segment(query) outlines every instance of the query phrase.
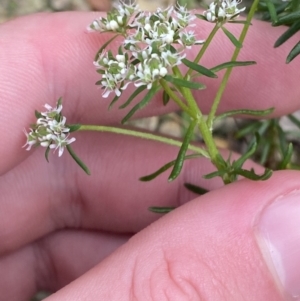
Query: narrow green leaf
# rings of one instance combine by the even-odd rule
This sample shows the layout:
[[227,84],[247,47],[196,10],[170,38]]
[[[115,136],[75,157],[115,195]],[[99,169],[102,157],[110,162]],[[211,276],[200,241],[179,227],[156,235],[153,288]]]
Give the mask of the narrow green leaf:
[[163,96],[162,94],[163,98],[163,104],[165,107],[168,103],[170,99],[170,96],[165,92],[167,91],[163,91]]
[[274,3],[273,3],[269,0],[265,0],[266,3],[269,11],[272,22],[275,23],[278,21],[278,18],[275,6],[274,7]]
[[240,115],[258,116],[261,116],[259,117],[265,116],[273,112],[274,110],[274,108],[268,108],[270,109],[262,110],[250,110],[246,109],[236,110],[229,111],[221,114],[216,117],[215,120],[220,120],[220,119],[232,116],[239,114]]
[[238,160],[234,161],[232,165],[234,169],[238,169],[242,167],[245,161],[251,157],[255,152],[257,148],[257,142],[255,141],[249,148],[246,152],[246,153],[241,156]]
[[188,183],[184,183],[184,185],[187,189],[196,194],[201,195],[202,195],[208,192],[209,191],[205,189],[196,185],[195,185]]
[[67,127],[71,130],[68,132],[72,133],[70,132],[74,132],[80,129],[81,125],[82,124],[73,124],[71,125],[67,125]]
[[286,169],[291,160],[293,153],[293,144],[291,143],[290,142],[285,153],[283,157],[283,159],[281,163],[279,164],[278,168],[279,170],[283,170]]
[[[141,177],[139,180],[144,182],[149,181],[155,178],[161,174],[165,171],[167,170],[175,164],[176,160],[174,160],[169,162],[153,173],[146,176]],[[202,155],[196,154],[191,154],[193,155],[189,155],[185,156],[185,160],[190,159],[196,158]]]
[[62,105],[62,97],[60,97],[57,102],[57,107],[61,105]]
[[283,33],[277,40],[274,45],[275,48],[280,46],[284,43],[300,30],[300,21],[296,22]]
[[217,72],[223,69],[236,67],[245,66],[254,65],[257,63],[254,61],[233,61],[231,62],[227,62],[216,66],[210,69],[211,71],[216,72]]
[[134,114],[134,113],[140,109],[141,109],[147,105],[151,100],[155,94],[159,91],[160,87],[156,85],[153,85],[152,87],[145,96],[142,100],[141,102],[140,102],[132,108],[126,116],[122,119],[121,123],[123,124],[129,120]]
[[162,214],[167,213],[177,208],[175,207],[149,207],[148,210],[155,213],[160,213]]
[[117,34],[114,36],[102,45],[102,46],[98,51],[95,56],[94,60],[97,61],[99,56],[106,47],[118,36],[120,35],[118,34]]
[[288,147],[287,141],[286,139],[286,135],[279,123],[279,119],[274,119],[275,127],[278,133],[279,144],[281,153],[283,156],[285,152]]
[[290,114],[286,116],[289,118],[288,119],[292,122],[300,129],[300,120],[297,119],[294,115]]
[[39,111],[35,110],[35,117],[38,119],[44,117],[42,115]]
[[294,11],[295,11],[300,8],[300,5],[299,0],[292,0],[290,4],[291,4],[291,10]]
[[221,28],[225,34],[233,44],[234,46],[238,48],[242,48],[242,44],[236,39],[236,37],[223,26]]
[[271,148],[271,144],[269,140],[267,140],[263,143],[262,147],[263,147],[262,149],[260,158],[259,163],[263,166],[265,165],[269,156]]
[[222,171],[217,171],[207,174],[202,177],[205,179],[211,179],[218,176],[222,177],[226,172],[225,170],[220,170]]
[[[102,75],[105,74],[106,71],[103,69],[97,69],[96,72]],[[98,82],[100,81],[96,82],[96,85]]]
[[262,181],[266,180],[270,178],[273,172],[271,169],[265,169],[264,173],[261,175],[257,175],[252,169],[251,171],[242,169],[239,169],[235,171],[236,173],[237,174],[249,179],[256,181],[260,180]]
[[132,101],[136,96],[146,89],[147,86],[145,85],[139,87],[137,87],[139,88],[135,90],[133,94],[129,97],[127,101],[118,108],[121,109],[122,109],[127,107]]
[[296,11],[296,12],[289,13],[283,16],[279,17],[277,22],[273,25],[275,26],[284,25],[292,24],[294,22],[299,20],[300,18],[300,11]]
[[48,146],[45,152],[45,157],[47,162],[49,163],[49,157],[50,147]]
[[267,10],[267,6],[265,2],[259,1],[258,6],[257,7],[259,11],[263,11],[261,10],[266,11]]
[[206,86],[200,83],[193,82],[187,81],[183,79],[176,78],[170,75],[167,75],[163,78],[167,81],[171,83],[172,83],[177,86],[184,87],[192,89],[198,89],[196,90],[205,89],[206,87]]
[[110,111],[113,106],[119,99],[121,95],[119,96],[115,95],[115,96],[111,102],[110,103],[108,107],[108,111],[109,109]]
[[91,174],[88,168],[80,159],[75,153],[73,149],[72,149],[70,145],[67,145],[66,147],[68,151],[71,156],[80,167],[84,170],[86,174],[90,175]]
[[184,64],[188,67],[197,72],[208,77],[212,78],[216,78],[218,77],[215,73],[208,69],[203,66],[197,64],[193,62],[186,59],[182,59],[183,64]]
[[138,59],[136,59],[132,61],[131,64],[131,65],[135,65],[134,66],[138,64],[139,62],[140,64],[140,60]]
[[256,132],[261,126],[261,121],[254,121],[256,122],[252,122],[242,128],[235,133],[234,137],[237,139],[241,138],[249,134],[252,134]]
[[202,20],[203,20],[207,21],[206,17],[200,14],[195,14],[196,17]]
[[252,25],[252,23],[247,22],[249,21],[243,20],[231,20],[233,21],[228,21],[228,23],[241,24],[248,25]]
[[172,171],[168,179],[169,182],[172,181],[178,177],[182,169],[183,164],[185,159],[185,155],[191,140],[192,139],[195,127],[196,126],[198,121],[197,120],[193,120],[190,124],[187,130],[186,134],[184,138],[175,163]]
[[170,50],[172,54],[173,53],[177,53],[178,51],[175,47],[170,44],[166,46],[167,50]]
[[300,54],[300,42],[298,42],[291,51],[288,56],[286,60],[286,63],[290,63],[294,58]]

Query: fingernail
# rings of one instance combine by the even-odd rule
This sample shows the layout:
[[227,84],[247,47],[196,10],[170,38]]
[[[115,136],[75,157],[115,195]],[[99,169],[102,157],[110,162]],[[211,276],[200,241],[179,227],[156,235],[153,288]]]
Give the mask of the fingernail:
[[277,198],[264,209],[258,221],[258,238],[259,244],[272,273],[274,273],[275,278],[286,293],[294,298],[300,297],[300,191],[298,190]]

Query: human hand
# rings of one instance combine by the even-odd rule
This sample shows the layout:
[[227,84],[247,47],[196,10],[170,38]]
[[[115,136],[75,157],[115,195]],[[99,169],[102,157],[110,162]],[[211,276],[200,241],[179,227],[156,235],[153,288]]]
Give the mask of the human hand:
[[[107,112],[107,103],[93,86],[98,77],[91,63],[95,52],[107,37],[84,33],[83,29],[95,16],[90,13],[62,13],[47,15],[43,14],[16,19],[0,26],[1,95],[0,108],[1,139],[0,184],[0,282],[1,300],[27,300],[39,289],[58,291],[46,300],[123,300],[286,300],[283,284],[291,294],[300,294],[298,282],[299,272],[296,252],[300,243],[296,233],[298,208],[296,202],[299,197],[299,173],[290,171],[277,172],[267,182],[254,182],[243,180],[225,187],[217,179],[209,181],[200,179],[202,175],[212,171],[212,166],[203,159],[185,163],[187,167],[175,182],[167,183],[166,174],[150,183],[139,183],[137,179],[176,157],[177,149],[157,143],[126,137],[95,133],[78,133],[76,137],[82,142],[73,147],[91,169],[92,177],[87,177],[67,155],[59,159],[50,155],[50,165],[43,159],[42,148],[29,153],[20,147],[26,142],[22,131],[33,119],[33,111],[42,107],[45,103],[54,104],[61,95],[64,100],[64,113],[70,122],[83,122],[109,124],[120,121],[123,111]],[[221,109],[225,110],[240,108],[262,109],[274,107],[277,116],[299,109],[299,69],[295,63],[287,66],[283,63],[290,47],[289,43],[275,50],[271,47],[281,28],[269,29],[269,24],[255,22],[245,43],[240,60],[256,60],[258,64],[233,73]],[[281,204],[284,200],[273,202],[280,194],[294,200],[285,202],[293,212],[280,208],[284,215],[268,220],[273,230],[284,229],[284,232],[268,232],[271,238],[288,239],[279,251],[283,259],[283,269],[286,273],[286,283],[277,274],[262,236],[262,219],[265,225],[271,208],[276,213],[275,203]],[[219,35],[207,60],[207,65],[225,61],[231,50]],[[184,182],[196,183],[212,191],[199,199],[182,187]],[[148,116],[165,113],[175,108],[170,105],[162,108],[158,99],[138,116]],[[148,206],[182,206],[159,220],[159,216],[147,211]],[[208,89],[199,93],[199,101],[205,112],[205,99],[211,99],[219,80],[212,80]],[[199,29],[199,38],[207,36],[208,28]],[[249,162],[258,172],[261,167]]]

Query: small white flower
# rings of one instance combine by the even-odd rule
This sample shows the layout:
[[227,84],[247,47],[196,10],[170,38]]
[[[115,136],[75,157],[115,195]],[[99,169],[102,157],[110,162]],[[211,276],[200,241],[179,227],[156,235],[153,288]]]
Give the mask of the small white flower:
[[32,146],[40,146],[48,148],[55,149],[59,148],[59,156],[61,156],[65,147],[69,144],[75,141],[75,138],[68,138],[69,134],[70,128],[66,126],[66,117],[61,115],[62,106],[60,99],[54,109],[50,105],[46,104],[45,107],[48,110],[45,112],[39,113],[41,117],[37,118],[37,123],[31,127],[28,134],[24,129],[27,140],[23,147],[27,147],[26,150],[30,150]]
[[92,22],[88,27],[88,31],[104,32],[105,31],[118,32],[125,33],[131,18],[134,14],[138,12],[137,6],[135,3],[131,4],[126,4],[121,1],[116,5],[115,4],[113,10],[107,13],[107,18],[100,17]]
[[182,54],[182,55],[179,53],[173,53],[169,50],[166,51],[161,53],[161,56],[164,62],[165,66],[168,66],[173,67],[181,64],[181,60],[186,56],[186,54]]
[[25,144],[22,146],[25,147],[27,146],[26,150],[30,150],[32,146],[36,145],[38,142],[38,138],[33,129],[30,128],[29,134],[25,129],[23,130],[25,135],[26,135],[27,140]]
[[185,6],[180,6],[182,5],[177,4],[175,9],[178,25],[181,28],[185,28],[190,25],[191,25],[191,22],[196,18],[195,16],[190,14],[190,13]]
[[53,108],[51,108],[53,107],[47,104],[44,105],[44,106],[47,110],[46,112],[42,112],[41,115],[47,118],[53,118],[53,116],[59,115],[62,110],[62,106],[60,103],[57,107]]
[[[126,23],[127,27],[126,31],[121,31],[123,25],[120,24],[128,14],[134,14],[121,4],[117,11],[108,15],[107,19],[101,20],[99,27],[103,27],[120,32],[125,38],[115,58],[111,52],[107,53],[102,52],[94,64],[98,70],[96,71],[101,74],[101,78],[97,83],[103,90],[103,97],[108,97],[111,93],[120,96],[123,90],[131,83],[138,87],[144,85],[150,90],[152,85],[161,78],[166,76],[170,70],[169,69],[182,63],[182,59],[187,55],[183,52],[192,46],[203,43],[201,40],[196,40],[194,32],[187,31],[187,27],[193,26],[192,22],[195,17],[183,6],[178,5],[164,10],[158,9],[155,13],[139,12],[131,21]],[[114,16],[122,16],[123,19],[117,18]]]
[[236,6],[242,2],[242,0],[215,0],[214,2],[210,3],[208,10],[204,11],[203,15],[206,19],[207,21],[212,22],[224,22],[228,21],[233,20],[238,17],[240,13],[244,11],[247,7],[240,9]]
[[160,76],[163,77],[166,75],[167,75],[168,71],[167,68],[163,67],[161,67],[159,71]]
[[119,29],[119,25],[117,21],[113,20],[112,20],[107,24],[107,28],[110,30],[115,31],[118,29]]
[[69,139],[68,140],[69,135],[61,134],[60,136],[56,136],[52,141],[52,142],[49,146],[50,149],[54,149],[54,151],[58,149],[59,149],[58,156],[61,157],[63,153],[66,146],[77,140],[73,137]]

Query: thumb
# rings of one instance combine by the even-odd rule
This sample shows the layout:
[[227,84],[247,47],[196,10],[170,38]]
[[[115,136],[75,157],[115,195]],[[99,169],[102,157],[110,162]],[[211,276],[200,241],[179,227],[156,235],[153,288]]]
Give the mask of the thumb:
[[136,235],[120,248],[94,268],[84,275],[47,299],[49,301],[122,300],[161,301],[170,300],[174,301],[193,300],[215,301],[220,300],[239,300],[272,301],[293,299],[300,295],[300,231],[300,173],[291,171],[281,171],[274,174],[269,181],[261,182],[254,182],[243,180],[211,192],[190,202],[160,219]]

